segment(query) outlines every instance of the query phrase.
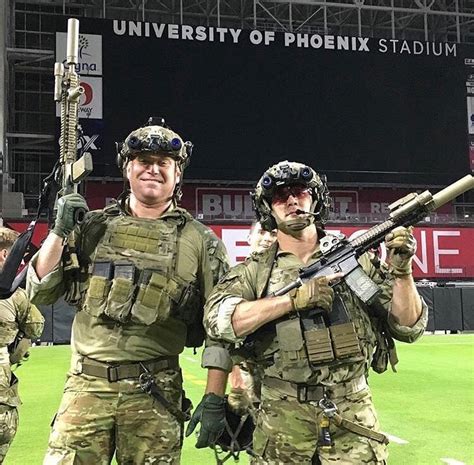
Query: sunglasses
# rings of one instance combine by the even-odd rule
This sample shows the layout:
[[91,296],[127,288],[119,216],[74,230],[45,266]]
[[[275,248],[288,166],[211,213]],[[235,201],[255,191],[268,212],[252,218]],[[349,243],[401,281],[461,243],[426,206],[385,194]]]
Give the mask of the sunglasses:
[[311,189],[302,185],[293,185],[291,186],[280,186],[276,188],[273,194],[272,198],[272,202],[281,203],[286,202],[290,195],[296,198],[302,198],[306,196],[311,194]]

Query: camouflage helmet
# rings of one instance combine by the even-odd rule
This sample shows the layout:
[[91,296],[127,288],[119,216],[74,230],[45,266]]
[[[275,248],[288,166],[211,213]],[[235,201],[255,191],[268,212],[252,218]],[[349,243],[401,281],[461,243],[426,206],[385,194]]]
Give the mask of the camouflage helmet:
[[175,160],[182,171],[187,167],[190,161],[193,144],[188,141],[183,143],[183,139],[166,125],[164,118],[149,117],[148,124],[131,132],[127,137],[123,143],[117,143],[117,165],[122,172],[128,161],[132,159],[140,153],[157,153],[167,155]]
[[277,224],[272,212],[272,199],[276,188],[281,186],[301,184],[310,189],[313,202],[309,212],[313,214],[314,221],[320,224],[326,223],[329,215],[330,199],[325,175],[320,175],[310,167],[302,163],[285,161],[281,161],[267,169],[258,182],[254,192],[252,193],[253,205],[258,220],[261,224],[263,229],[270,230],[277,228]]
[[117,164],[122,174],[128,162],[140,154],[147,153],[155,153],[165,155],[174,159],[181,172],[180,179],[176,186],[174,194],[174,198],[179,201],[182,195],[181,187],[183,179],[183,171],[189,165],[193,147],[193,143],[189,141],[183,142],[182,138],[169,127],[165,123],[164,117],[149,117],[147,124],[131,132],[123,143],[116,143],[117,153]]

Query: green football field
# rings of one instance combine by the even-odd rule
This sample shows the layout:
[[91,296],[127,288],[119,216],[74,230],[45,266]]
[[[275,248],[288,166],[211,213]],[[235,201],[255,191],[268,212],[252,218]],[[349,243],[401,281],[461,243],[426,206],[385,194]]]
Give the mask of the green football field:
[[[398,344],[399,359],[398,373],[387,372],[381,376],[371,372],[369,379],[383,431],[391,436],[389,464],[418,465],[446,464],[451,465],[474,464],[474,335],[428,335],[414,345]],[[30,465],[41,464],[49,433],[49,424],[59,403],[69,360],[70,346],[33,347],[30,359],[15,372],[20,379],[20,390],[23,403],[20,413],[20,426],[16,437],[4,463],[8,465]],[[190,349],[181,356],[187,394],[197,406],[205,385],[205,372],[200,368],[199,355],[193,355]],[[194,449],[194,436],[185,441],[182,458],[183,465],[208,465],[214,463],[213,451],[207,450]],[[240,463],[244,465],[248,463],[247,457],[242,456]]]

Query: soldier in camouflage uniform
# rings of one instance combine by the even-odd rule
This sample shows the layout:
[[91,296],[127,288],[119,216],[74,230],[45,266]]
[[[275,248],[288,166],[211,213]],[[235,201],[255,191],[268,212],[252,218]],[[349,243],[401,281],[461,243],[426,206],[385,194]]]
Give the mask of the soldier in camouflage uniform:
[[[234,365],[229,377],[229,383],[231,387],[227,400],[229,406],[235,413],[240,414],[244,413],[247,409],[252,407],[260,402],[261,380],[261,370],[254,364],[250,361],[243,361]],[[268,231],[264,230],[259,221],[254,221],[251,226],[248,238],[248,242],[250,246],[250,253],[261,253],[270,247],[276,240],[277,230]]]
[[[0,300],[0,464],[2,463],[17,430],[18,422],[18,408],[20,401],[18,393],[18,380],[12,372],[11,366],[21,362],[30,345],[30,340],[39,338],[43,330],[44,318],[36,307],[30,303],[24,290],[20,288],[7,299]],[[5,227],[0,227],[0,271],[18,234]]]
[[255,464],[386,464],[388,439],[381,433],[366,380],[370,366],[380,373],[385,370],[389,359],[392,364],[396,363],[392,337],[403,342],[413,342],[423,334],[427,319],[427,307],[417,293],[412,274],[412,258],[417,245],[410,231],[404,228],[396,229],[384,239],[390,258],[388,265],[374,266],[368,253],[358,258],[362,269],[379,289],[375,299],[365,301],[354,293],[338,273],[313,279],[287,294],[276,297],[271,294],[296,278],[298,269],[315,261],[320,255],[320,243],[338,239],[324,231],[323,224],[327,220],[330,201],[325,178],[303,164],[284,161],[269,168],[256,185],[254,200],[257,216],[266,229],[278,228],[277,243],[260,255],[253,255],[233,269],[220,281],[207,301],[205,312],[205,326],[210,336],[234,343],[264,370],[261,405],[254,435]]
[[[132,132],[118,149],[118,165],[123,171],[127,187],[118,202],[101,210],[88,213],[80,226],[74,220],[77,209],[88,209],[84,199],[78,194],[66,195],[59,200],[55,225],[30,267],[27,284],[32,301],[40,303],[54,303],[65,291],[68,301],[78,298],[77,311],[72,328],[72,359],[62,400],[55,419],[44,464],[110,464],[114,453],[119,464],[179,464],[182,445],[184,416],[182,378],[178,357],[186,346],[201,346],[205,335],[202,323],[204,302],[216,282],[229,267],[224,247],[209,228],[194,220],[187,211],[176,206],[180,198],[183,172],[189,161],[192,145],[167,127],[161,118],[158,125],[153,122]],[[229,353],[223,346],[209,342],[203,353],[202,366],[208,369],[208,392],[222,394],[227,373],[232,368]],[[74,229],[80,269],[75,274],[67,270],[62,259],[64,244]],[[225,417],[219,404],[213,413],[215,418]],[[201,433],[207,432],[203,423]]]

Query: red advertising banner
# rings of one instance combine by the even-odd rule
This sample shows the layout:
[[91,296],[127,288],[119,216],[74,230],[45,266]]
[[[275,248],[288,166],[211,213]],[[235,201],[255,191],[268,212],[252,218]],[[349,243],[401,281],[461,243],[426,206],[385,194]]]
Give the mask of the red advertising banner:
[[[415,228],[414,234],[418,244],[417,252],[414,261],[414,276],[418,279],[474,279],[474,232],[474,228],[464,227],[438,227],[424,226]],[[249,231],[249,225],[210,225],[211,229],[222,239],[226,247],[232,264],[243,261],[250,251],[247,239]],[[327,231],[341,232],[351,239],[364,232],[371,227],[366,225],[350,226],[328,226]],[[37,224],[33,238],[33,249],[39,248],[48,231],[46,223],[41,222]],[[25,221],[5,221],[5,225],[19,232],[23,232],[27,228],[29,223]],[[381,244],[381,258],[386,258],[385,245]]]
[[[419,245],[414,260],[414,276],[418,279],[445,279],[474,278],[474,236],[474,228],[460,227],[416,227],[414,233]],[[244,226],[212,225],[211,227],[214,231],[224,242],[228,251],[232,264],[237,263],[244,260],[249,251],[247,239],[249,228]],[[344,233],[350,240],[370,228],[361,224],[360,226],[329,226],[326,230]],[[386,251],[382,243],[381,250],[382,259],[386,257]]]

